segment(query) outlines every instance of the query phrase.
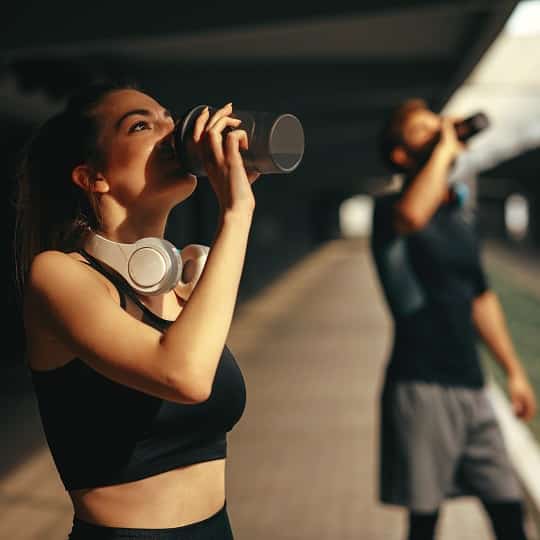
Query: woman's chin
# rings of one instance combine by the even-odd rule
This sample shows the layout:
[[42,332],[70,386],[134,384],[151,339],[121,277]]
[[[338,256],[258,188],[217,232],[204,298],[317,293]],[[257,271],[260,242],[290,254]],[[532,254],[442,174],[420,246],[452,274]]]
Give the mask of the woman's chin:
[[195,175],[188,173],[189,174],[183,177],[185,179],[184,181],[188,184],[192,186],[193,191],[195,190],[198,184],[198,179]]
[[171,169],[161,176],[158,189],[161,193],[161,195],[174,204],[182,201],[189,197],[195,190],[198,184],[198,180],[197,177],[190,173],[186,173],[185,169],[178,168],[174,169]]
[[174,178],[174,182],[170,185],[179,196],[181,201],[190,196],[195,190],[197,188],[198,182],[197,177],[191,174],[186,175],[184,171],[184,173]]

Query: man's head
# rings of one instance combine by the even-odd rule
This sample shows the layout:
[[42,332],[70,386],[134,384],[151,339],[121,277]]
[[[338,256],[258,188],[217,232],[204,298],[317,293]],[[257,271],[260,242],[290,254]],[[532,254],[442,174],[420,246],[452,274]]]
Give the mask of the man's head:
[[440,116],[432,111],[424,100],[417,98],[411,98],[404,101],[394,108],[383,127],[379,135],[379,149],[384,163],[395,173],[407,173],[422,166],[429,157],[440,135],[441,120]]

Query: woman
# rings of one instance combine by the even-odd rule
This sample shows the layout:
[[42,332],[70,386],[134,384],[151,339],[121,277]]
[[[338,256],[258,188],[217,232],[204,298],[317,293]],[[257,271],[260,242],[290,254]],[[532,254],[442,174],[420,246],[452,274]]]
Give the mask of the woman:
[[246,173],[239,150],[247,148],[247,136],[232,115],[232,103],[212,112],[203,109],[194,126],[192,143],[202,158],[220,208],[216,234],[198,284],[186,302],[174,289],[150,296],[135,292],[113,268],[87,253],[88,240],[96,234],[112,242],[130,244],[144,237],[163,238],[169,212],[194,192],[198,178],[184,171],[169,148],[174,125],[172,115],[149,95],[131,87],[93,85],[72,97],[64,110],[47,121],[29,142],[21,165],[18,188],[17,252],[26,340],[26,357],[33,380],[46,436],[60,476],[73,503],[74,517],[70,540],[131,538],[174,539],[232,539],[226,507],[225,486],[226,435],[241,417],[246,401],[243,377],[226,343],[236,301],[255,202],[251,184],[259,175]]

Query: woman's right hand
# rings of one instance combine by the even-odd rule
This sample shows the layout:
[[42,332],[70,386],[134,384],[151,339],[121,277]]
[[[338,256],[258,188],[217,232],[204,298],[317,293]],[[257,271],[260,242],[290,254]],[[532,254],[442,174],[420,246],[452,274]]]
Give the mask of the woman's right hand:
[[202,110],[195,122],[193,132],[193,139],[199,149],[208,178],[217,197],[222,213],[232,210],[252,212],[255,206],[255,201],[251,185],[253,180],[246,171],[240,150],[248,150],[248,137],[246,131],[239,128],[241,120],[231,117],[233,104],[229,103],[210,114],[208,107]]

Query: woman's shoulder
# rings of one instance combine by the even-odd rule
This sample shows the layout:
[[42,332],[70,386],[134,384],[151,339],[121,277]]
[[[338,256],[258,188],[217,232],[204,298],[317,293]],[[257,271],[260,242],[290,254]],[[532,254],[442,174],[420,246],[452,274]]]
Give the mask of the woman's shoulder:
[[23,315],[28,344],[28,364],[35,369],[50,369],[64,364],[74,357],[74,353],[64,340],[64,332],[61,328],[74,327],[85,323],[86,312],[83,306],[89,302],[94,302],[113,297],[115,293],[114,288],[110,288],[106,279],[87,264],[82,264],[86,260],[77,253],[69,253],[53,250],[40,252],[33,258],[25,285]]
[[77,274],[84,269],[78,269],[75,259],[67,253],[54,250],[49,250],[38,253],[33,259],[30,266],[24,289],[24,322],[27,339],[27,363],[34,370],[40,371],[52,369],[61,366],[71,359],[72,355],[66,348],[51,327],[52,311],[57,311],[62,302],[61,297],[67,293],[73,301],[73,296],[69,283],[77,279]]
[[83,259],[77,252],[69,253],[57,250],[46,250],[35,255],[30,264],[29,279],[35,279],[44,275],[48,275],[52,272],[57,272],[62,270],[60,269],[70,270],[74,270],[76,266],[75,262],[78,258]]
[[87,289],[104,290],[104,288],[110,291],[107,280],[87,264],[81,264],[86,262],[83,256],[76,252],[68,253],[56,250],[47,250],[37,254],[31,262],[25,286],[25,296],[29,298],[46,299],[54,296],[75,294],[83,287]]

